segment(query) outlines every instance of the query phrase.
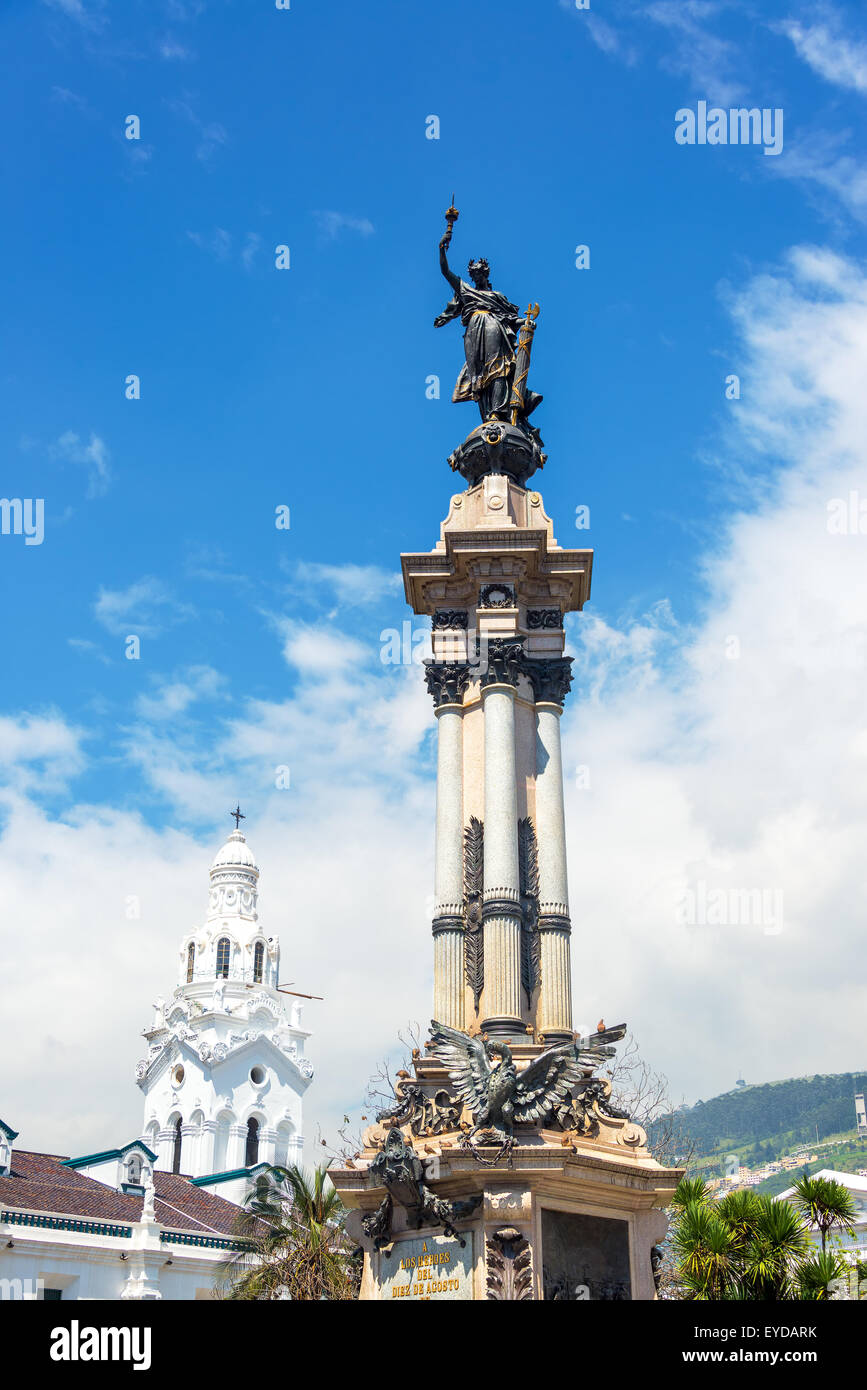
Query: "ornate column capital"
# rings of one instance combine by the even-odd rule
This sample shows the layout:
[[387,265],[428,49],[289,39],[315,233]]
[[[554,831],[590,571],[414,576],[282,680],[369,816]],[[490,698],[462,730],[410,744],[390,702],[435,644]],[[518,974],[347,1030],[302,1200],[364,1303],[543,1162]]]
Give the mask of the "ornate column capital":
[[433,699],[435,709],[445,705],[462,705],[464,693],[471,680],[471,667],[469,662],[438,662],[426,659],[423,664],[426,686]]
[[492,685],[507,685],[516,690],[521,674],[526,671],[527,662],[523,647],[523,638],[505,637],[507,638],[490,638],[480,648],[480,683],[483,690]]
[[544,702],[562,706],[571,687],[571,676],[572,657],[559,657],[554,658],[526,659],[524,669],[533,685],[536,704]]

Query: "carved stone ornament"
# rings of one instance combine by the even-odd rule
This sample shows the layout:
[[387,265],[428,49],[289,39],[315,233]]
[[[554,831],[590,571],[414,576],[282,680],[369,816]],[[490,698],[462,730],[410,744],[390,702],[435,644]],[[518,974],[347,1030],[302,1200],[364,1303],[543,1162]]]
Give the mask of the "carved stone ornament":
[[480,648],[480,680],[483,687],[493,684],[507,684],[517,688],[520,677],[531,663],[526,661],[523,649],[523,639],[509,638],[490,638]]
[[533,1281],[531,1249],[526,1238],[515,1227],[506,1227],[494,1231],[488,1238],[486,1247],[487,1291],[487,1300],[506,1301],[525,1301],[533,1299]]
[[532,683],[536,702],[548,702],[562,705],[571,687],[571,675],[572,657],[560,657],[531,660],[527,660],[525,670]]
[[530,630],[547,629],[559,630],[562,626],[562,614],[558,608],[551,608],[547,609],[527,609],[527,625]]
[[519,868],[522,916],[521,931],[521,965],[522,983],[529,1007],[534,991],[541,982],[541,945],[539,933],[539,892],[538,853],[536,836],[531,818],[519,819],[518,827]]
[[611,1086],[600,1077],[589,1077],[582,1082],[575,1095],[558,1108],[556,1118],[558,1124],[565,1130],[574,1130],[581,1134],[594,1135],[599,1132],[599,1116],[620,1120],[630,1120],[628,1113],[609,1104]]
[[483,917],[482,911],[484,847],[484,828],[482,820],[472,816],[464,832],[464,962],[466,982],[473,992],[474,1005],[477,1010],[484,985]]
[[514,587],[510,584],[502,582],[493,582],[481,586],[478,607],[488,609],[515,607],[515,600]]
[[406,1209],[408,1224],[417,1228],[424,1226],[442,1226],[445,1234],[457,1238],[462,1247],[466,1242],[456,1229],[454,1223],[465,1218],[475,1211],[482,1199],[482,1194],[466,1200],[450,1201],[439,1197],[425,1181],[423,1164],[398,1128],[393,1128],[388,1134],[383,1148],[368,1168],[368,1178],[373,1187],[385,1187],[386,1195],[378,1209],[362,1218],[362,1228],[378,1250],[390,1242],[393,1207],[394,1202]]
[[439,1090],[433,1096],[427,1095],[420,1086],[413,1082],[404,1082],[398,1091],[394,1107],[378,1112],[376,1118],[378,1123],[391,1121],[398,1127],[407,1124],[415,1137],[430,1137],[458,1128],[463,1107],[454,1100],[446,1090]]
[[432,626],[434,630],[450,629],[468,630],[468,614],[466,610],[454,610],[438,609],[433,613]]
[[471,665],[465,662],[437,662],[425,659],[424,666],[425,679],[428,691],[433,698],[435,709],[444,704],[461,704],[464,693],[470,683],[471,675]]

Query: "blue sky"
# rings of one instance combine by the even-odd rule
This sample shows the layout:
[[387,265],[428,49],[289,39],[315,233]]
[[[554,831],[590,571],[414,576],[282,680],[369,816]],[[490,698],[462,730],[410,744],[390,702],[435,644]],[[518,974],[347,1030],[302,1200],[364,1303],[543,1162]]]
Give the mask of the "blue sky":
[[[838,589],[812,590],[825,514],[786,586],[798,526],[789,514],[845,455],[857,487],[860,389],[851,365],[867,339],[861,285],[867,186],[863,170],[867,48],[859,5],[595,0],[586,12],[563,0],[410,4],[296,0],[286,12],[263,0],[12,0],[3,7],[4,342],[1,350],[3,493],[45,499],[45,542],[0,536],[5,621],[0,730],[5,767],[2,861],[18,919],[50,932],[58,970],[39,997],[82,1068],[112,1045],[112,1085],[80,1122],[119,1142],[138,1122],[131,1015],[146,1023],[151,990],[171,985],[176,937],[204,907],[204,871],[240,797],[299,985],[330,997],[310,1018],[325,1126],[367,1079],[347,1040],[384,979],[391,1002],[369,1044],[378,1056],[405,1017],[426,1012],[430,946],[424,930],[432,837],[431,720],[417,670],[382,666],[380,633],[409,617],[396,576],[398,552],[432,546],[455,484],[445,458],[475,422],[474,409],[449,402],[461,355],[459,327],[432,328],[448,296],[436,248],[452,190],[460,209],[451,262],[487,255],[494,285],[518,303],[541,302],[532,373],[549,462],[539,484],[559,539],[595,547],[593,600],[570,631],[578,668],[567,755],[600,767],[609,798],[573,806],[572,905],[608,949],[595,963],[607,1016],[632,1008],[637,1032],[679,1095],[710,1094],[735,1080],[719,1031],[732,1025],[732,1001],[714,994],[725,942],[695,948],[667,936],[652,885],[718,853],[737,883],[790,884],[792,934],[756,947],[757,996],[734,1010],[753,1050],[766,1048],[761,999],[777,1000],[782,1032],[752,1078],[863,1066],[854,1030],[832,1029],[819,1056],[801,1042],[805,998],[822,1013],[808,965],[815,931],[861,891],[839,860],[862,808],[828,752],[813,769],[809,734],[827,702],[818,685],[784,746],[785,708],[804,685],[772,642],[811,627],[822,642]],[[674,112],[701,102],[784,109],[784,150],[677,145]],[[670,1040],[661,999],[708,998],[706,1036],[690,1062]],[[37,1141],[58,1145],[44,1055],[15,1097]],[[101,971],[127,980],[146,946],[147,972],[122,1011],[82,1023]],[[706,665],[716,637],[739,632],[756,662],[735,693]],[[805,848],[779,819],[812,805],[802,835],[837,870],[818,897],[796,879]],[[857,710],[861,638],[852,665],[837,652],[818,674]],[[618,1005],[629,913],[652,954]],[[855,606],[844,632],[862,631],[861,565],[850,546],[837,579]],[[586,882],[580,847],[593,834],[607,847],[608,886]],[[151,905],[133,939],[116,904],[149,882]],[[6,966],[29,976],[32,948],[8,932]],[[678,781],[677,812],[660,811],[656,777]],[[82,972],[76,1014],[62,985],[72,960]],[[274,792],[276,765],[292,766],[291,792]],[[665,845],[649,847],[645,797]],[[725,377],[741,375],[742,400],[726,401]],[[343,907],[332,876],[349,880],[361,874]],[[124,399],[127,374],[141,376],[141,400]],[[636,887],[628,904],[610,886],[625,875]],[[124,658],[127,634],[141,636],[141,660]],[[590,531],[573,529],[578,505],[591,506]],[[728,724],[740,708],[757,744]],[[292,509],[288,532],[273,526],[278,504]],[[576,245],[590,245],[590,269],[575,269]],[[274,268],[279,244],[291,247],[291,270]],[[140,141],[123,135],[129,114],[141,120]],[[425,399],[429,374],[441,379],[441,399]],[[383,895],[394,921],[378,935]]]

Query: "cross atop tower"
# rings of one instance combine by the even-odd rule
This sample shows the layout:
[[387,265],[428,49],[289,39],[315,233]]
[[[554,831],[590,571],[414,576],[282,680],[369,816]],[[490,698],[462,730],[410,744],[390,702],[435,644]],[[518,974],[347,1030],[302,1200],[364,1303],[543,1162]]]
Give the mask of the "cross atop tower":
[[236,825],[236,830],[239,829],[239,824],[241,819],[245,819],[246,817],[242,812],[241,814],[239,805],[236,805],[235,810],[229,813],[235,819]]

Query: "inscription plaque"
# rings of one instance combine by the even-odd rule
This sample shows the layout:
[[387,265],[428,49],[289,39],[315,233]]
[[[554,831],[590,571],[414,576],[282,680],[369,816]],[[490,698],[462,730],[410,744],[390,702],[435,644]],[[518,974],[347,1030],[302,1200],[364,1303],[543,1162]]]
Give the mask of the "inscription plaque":
[[415,1301],[472,1299],[473,1236],[467,1231],[463,1248],[457,1239],[441,1236],[430,1236],[414,1239],[396,1241],[389,1250],[380,1253],[379,1299],[388,1301],[411,1299]]

